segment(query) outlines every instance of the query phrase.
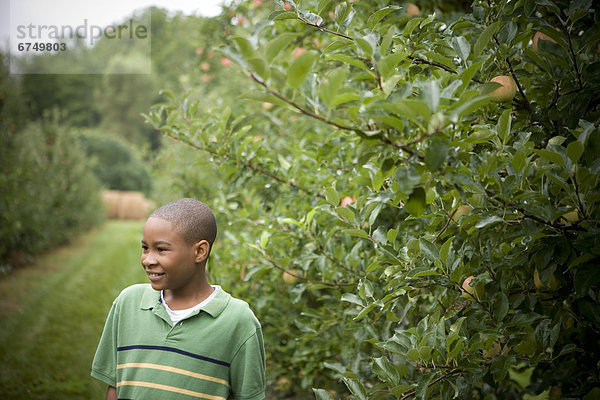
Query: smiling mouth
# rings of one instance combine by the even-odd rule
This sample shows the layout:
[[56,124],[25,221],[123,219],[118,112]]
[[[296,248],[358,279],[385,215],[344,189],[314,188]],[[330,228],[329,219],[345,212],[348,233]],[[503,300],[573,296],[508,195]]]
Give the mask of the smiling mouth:
[[154,280],[159,279],[164,275],[166,274],[164,273],[153,273],[147,272],[147,274],[150,280]]

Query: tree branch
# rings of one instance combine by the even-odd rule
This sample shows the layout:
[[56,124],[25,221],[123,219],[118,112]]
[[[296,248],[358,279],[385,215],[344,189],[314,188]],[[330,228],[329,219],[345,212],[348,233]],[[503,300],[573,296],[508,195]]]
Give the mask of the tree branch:
[[344,38],[348,40],[354,41],[355,40],[351,37],[340,33],[332,31],[321,26],[316,24],[311,23],[307,21],[299,16],[298,15],[297,19],[303,23],[303,24],[314,27],[322,31],[323,32],[335,35]]

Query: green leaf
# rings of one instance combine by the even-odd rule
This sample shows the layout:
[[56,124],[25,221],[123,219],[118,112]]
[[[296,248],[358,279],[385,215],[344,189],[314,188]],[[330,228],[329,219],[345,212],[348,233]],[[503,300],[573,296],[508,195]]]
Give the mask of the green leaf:
[[387,239],[390,244],[393,244],[395,241],[398,234],[398,230],[396,229],[389,229],[387,233]]
[[509,310],[509,302],[508,298],[505,293],[500,293],[496,298],[494,305],[494,316],[497,322],[502,321],[507,314]]
[[426,195],[425,190],[421,187],[416,187],[413,191],[405,205],[405,207],[410,214],[417,217],[421,216],[425,210],[426,204]]
[[329,6],[331,4],[331,0],[320,0],[317,9],[317,14],[321,15]]
[[420,238],[419,241],[419,246],[421,251],[426,257],[428,259],[433,262],[434,261],[439,258],[439,250],[436,245],[431,242],[430,242],[424,238]]
[[254,57],[249,59],[248,58],[248,62],[252,68],[263,80],[267,80],[269,78],[270,72],[270,71],[265,61],[262,57]]
[[269,15],[268,19],[274,21],[289,19],[297,19],[297,15],[295,12],[289,11],[275,11]]
[[410,349],[406,354],[408,358],[409,358],[414,361],[417,361],[419,358],[419,351],[416,349]]
[[315,399],[318,400],[334,400],[334,397],[326,390],[322,389],[312,388],[313,392],[315,395]]
[[341,301],[349,302],[360,306],[364,306],[364,302],[361,298],[356,295],[352,293],[344,293],[341,297]]
[[361,382],[356,379],[345,377],[341,377],[344,383],[353,395],[357,397],[360,400],[368,400],[368,395],[366,390]]
[[390,384],[397,385],[400,379],[400,375],[388,359],[387,357],[384,356],[376,358],[372,358],[372,362],[371,366],[372,370],[381,380]]
[[336,211],[340,217],[344,218],[346,221],[350,222],[354,221],[355,215],[351,210],[345,207],[338,207],[337,206]]
[[245,38],[240,36],[237,36],[232,38],[232,39],[236,44],[242,55],[247,59],[253,57],[255,54],[255,50],[249,40]]
[[422,19],[418,18],[414,18],[407,22],[405,26],[402,34],[406,37],[410,37],[415,28],[418,26]]
[[448,155],[450,148],[446,140],[438,139],[433,139],[429,144],[425,152],[425,163],[429,171],[435,171],[442,167],[447,160]]
[[583,154],[584,148],[583,144],[579,141],[574,141],[570,143],[569,143],[567,147],[566,153],[569,158],[576,164],[579,160],[582,154]]
[[364,37],[362,38],[357,38],[355,39],[355,43],[357,44],[359,49],[360,49],[364,52],[367,57],[372,58],[374,54],[374,48],[370,42],[370,41]]
[[486,27],[486,28],[478,37],[474,45],[473,52],[474,57],[479,57],[484,49],[488,44],[492,38],[492,37],[501,27],[504,22],[498,21],[494,23]]
[[423,87],[423,97],[428,105],[431,112],[437,111],[439,103],[440,97],[440,91],[439,84],[437,80],[429,80]]
[[468,86],[475,75],[479,70],[483,64],[483,60],[478,62],[474,63],[465,70],[461,72],[459,76],[462,82],[461,88],[458,92],[458,95],[461,95],[462,93]]
[[334,20],[342,30],[349,26],[355,14],[355,11],[351,5],[345,2],[344,2],[337,5],[335,9],[334,16]]
[[411,384],[402,384],[395,387],[391,389],[392,394],[397,398],[401,398],[403,394],[409,391],[410,390],[414,389],[415,386]]
[[415,396],[416,399],[424,400],[427,399],[427,390],[429,389],[429,385],[433,379],[434,377],[434,373],[426,373],[421,375],[418,381]]
[[444,242],[440,248],[439,255],[440,260],[445,264],[447,264],[450,248],[452,244],[453,236],[451,236]]
[[261,235],[260,242],[260,247],[264,249],[269,239],[270,235],[271,234],[267,231],[263,231]]
[[477,130],[470,135],[465,139],[464,138],[464,142],[475,144],[481,143],[485,143],[492,139],[492,138],[496,137],[496,132],[490,129],[484,129],[480,130]]
[[321,84],[319,88],[319,95],[326,105],[331,108],[338,93],[343,86],[346,77],[348,73],[347,68],[338,68],[331,71],[326,75],[325,80]]
[[422,345],[419,349],[419,356],[422,360],[427,361],[428,361],[431,359],[432,355],[432,347],[427,345],[423,346]]
[[468,59],[470,54],[471,49],[470,44],[464,37],[460,36],[458,37],[453,37],[451,41],[451,45],[459,57],[464,61]]
[[496,216],[490,216],[479,221],[475,226],[475,228],[480,229],[488,226],[493,224],[497,222],[501,222],[505,221],[500,217]]
[[279,34],[273,39],[268,42],[265,46],[265,55],[267,63],[271,63],[276,56],[286,47],[298,36],[296,33],[286,32]]
[[504,145],[507,143],[511,128],[511,110],[507,108],[501,115],[496,126],[498,134]]
[[536,154],[545,159],[551,162],[564,168],[564,160],[561,155],[553,151],[546,149],[538,149],[534,150]]
[[363,238],[367,239],[369,237],[367,233],[364,230],[352,228],[347,228],[349,229],[344,229],[342,232],[356,237]]
[[355,58],[345,54],[339,53],[335,53],[331,54],[327,54],[326,57],[330,59],[344,63],[358,68],[371,74],[372,73],[363,62]]
[[378,23],[386,16],[391,13],[401,8],[397,6],[389,6],[382,9],[381,9],[370,15],[367,21],[367,25],[370,30],[373,30],[375,26]]
[[397,104],[398,107],[405,107],[409,109],[413,112],[421,116],[426,120],[431,116],[431,112],[429,106],[425,101],[418,99],[402,99]]
[[382,58],[377,64],[377,68],[382,78],[386,79],[395,74],[396,68],[400,62],[407,58],[408,54],[404,52],[395,52],[397,53],[392,53]]
[[412,275],[409,276],[412,278],[417,278],[421,277],[426,276],[440,275],[440,272],[436,270],[425,270],[416,273]]
[[332,187],[326,187],[325,190],[326,201],[331,204],[337,207],[340,203],[340,197],[337,191]]
[[288,69],[287,83],[291,86],[295,88],[300,87],[305,80],[318,56],[318,52],[311,50],[304,53],[294,61]]
[[463,102],[455,109],[453,111],[450,117],[451,121],[456,123],[460,121],[463,117],[472,114],[474,111],[479,109],[488,104],[491,100],[489,96],[475,96]]

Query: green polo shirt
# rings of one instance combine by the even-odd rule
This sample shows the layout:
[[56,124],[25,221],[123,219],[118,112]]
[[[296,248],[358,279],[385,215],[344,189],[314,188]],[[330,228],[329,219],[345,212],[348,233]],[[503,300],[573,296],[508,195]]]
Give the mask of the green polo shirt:
[[114,302],[109,314],[93,361],[91,375],[95,378],[117,388],[118,399],[144,400],[159,399],[201,399],[224,400],[230,398],[248,400],[259,400],[264,398],[265,382],[265,357],[261,326],[246,302],[233,297],[220,288],[210,303],[173,325],[160,299],[160,293],[147,284],[138,284],[125,289]]

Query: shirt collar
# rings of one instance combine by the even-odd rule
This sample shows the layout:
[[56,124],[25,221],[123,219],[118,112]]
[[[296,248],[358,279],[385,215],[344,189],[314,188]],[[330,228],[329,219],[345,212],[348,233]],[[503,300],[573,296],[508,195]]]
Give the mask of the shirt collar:
[[[230,300],[231,296],[221,288],[219,287],[213,299],[206,305],[199,309],[216,318],[223,312]],[[160,292],[153,289],[148,284],[148,290],[145,291],[142,297],[140,308],[146,310],[151,310],[161,305],[160,296]]]

